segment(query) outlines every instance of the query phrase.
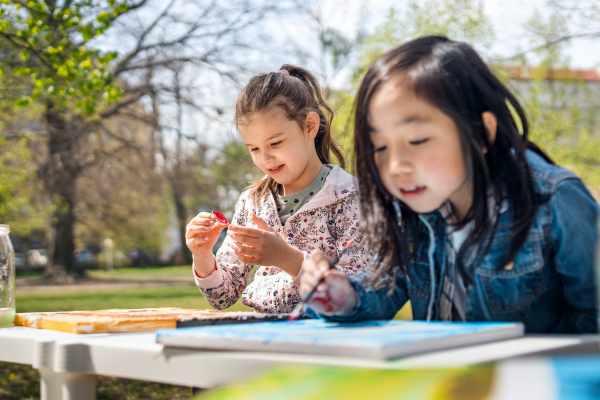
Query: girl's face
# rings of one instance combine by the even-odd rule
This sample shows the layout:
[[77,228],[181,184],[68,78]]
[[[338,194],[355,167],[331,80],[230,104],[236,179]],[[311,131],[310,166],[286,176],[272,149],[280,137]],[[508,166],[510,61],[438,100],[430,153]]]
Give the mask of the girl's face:
[[284,110],[279,107],[274,107],[254,117],[250,123],[238,126],[242,139],[249,150],[254,164],[262,171],[284,187],[285,194],[290,194],[300,191],[309,185],[315,177],[314,170],[320,171],[322,165],[315,150],[314,140],[319,128],[319,115],[313,112],[308,113],[303,130],[295,120],[290,120]]
[[440,207],[446,200],[450,200],[455,214],[459,221],[467,214],[472,202],[471,187],[464,161],[458,129],[452,119],[434,106],[424,100],[417,97],[411,87],[404,83],[402,79],[396,79],[384,84],[373,96],[369,105],[369,124],[372,129],[370,136],[375,152],[375,162],[382,181],[387,190],[417,213],[429,213]]

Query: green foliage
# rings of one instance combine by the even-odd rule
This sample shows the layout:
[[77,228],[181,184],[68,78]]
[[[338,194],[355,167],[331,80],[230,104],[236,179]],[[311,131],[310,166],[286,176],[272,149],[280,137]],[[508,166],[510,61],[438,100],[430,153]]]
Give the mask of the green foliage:
[[494,35],[490,22],[484,14],[483,0],[409,0],[405,10],[399,10],[391,8],[384,22],[376,28],[374,33],[366,38],[359,48],[358,64],[351,79],[351,88],[347,90],[331,90],[328,99],[336,110],[336,117],[333,123],[332,130],[336,138],[342,145],[347,155],[353,156],[353,103],[356,92],[367,70],[379,56],[404,42],[424,35],[437,34],[444,35],[452,39],[465,41],[472,45],[480,51],[486,51],[493,41]]
[[41,231],[45,230],[48,215],[51,210],[41,205],[34,197],[39,194],[40,186],[32,160],[32,156],[28,146],[27,139],[22,139],[18,141],[9,141],[4,138],[0,137],[0,185],[0,223],[10,225],[12,234],[23,236],[28,236],[34,231]]
[[[168,242],[168,229],[170,223],[167,192],[154,186],[152,180],[158,178],[142,174],[144,165],[138,164],[139,170],[134,170],[129,166],[124,166],[116,160],[107,167],[103,165],[89,169],[85,175],[77,182],[79,201],[75,211],[79,223],[75,225],[76,243],[78,248],[85,248],[86,243],[102,244],[105,238],[111,238],[114,243],[114,250],[126,253],[131,249],[143,249],[152,254],[158,253]],[[140,163],[132,153],[128,161],[133,164]]]
[[253,164],[248,150],[239,140],[233,139],[225,144],[220,150],[219,154],[207,169],[212,177],[212,189],[209,193],[218,207],[223,211],[227,211],[232,214],[238,197],[241,192],[254,181],[262,177],[262,172]]
[[524,99],[524,107],[527,113],[531,128],[530,139],[537,144],[558,164],[571,170],[581,177],[597,200],[600,200],[600,120],[597,115],[597,107],[592,105],[600,103],[600,89],[592,92],[584,82],[570,82],[566,84],[545,80],[538,80],[533,82],[529,89],[530,93],[520,97]]
[[351,167],[353,163],[352,161],[354,144],[353,142],[354,134],[353,130],[354,124],[354,100],[355,90],[330,90],[328,100],[335,109],[336,113],[331,126],[331,130],[334,137],[343,148],[346,159],[347,166]]
[[120,90],[109,70],[109,64],[118,55],[114,52],[104,52],[89,47],[88,42],[106,31],[117,17],[128,10],[128,1],[118,1],[114,0],[100,1],[83,0],[68,2],[64,6],[49,5],[41,1],[22,1],[0,0],[0,45],[11,54],[0,63],[0,74],[12,74],[18,77],[25,77],[30,81],[31,90],[15,99],[15,105],[26,107],[39,100],[49,100],[54,104],[69,105],[85,115],[94,114],[104,102],[112,102],[120,98]]
[[234,139],[223,146],[219,155],[210,169],[213,174],[216,185],[223,185],[240,190],[244,189],[251,182],[261,176],[260,171],[254,166],[248,150],[240,141]]
[[[569,58],[565,56],[564,51],[568,41],[559,40],[560,38],[569,35],[569,29],[567,19],[563,14],[556,11],[551,14],[546,20],[537,9],[531,18],[526,22],[525,26],[526,30],[533,33],[528,45],[535,50],[526,55],[529,64],[534,63],[538,66],[548,71],[558,68],[566,68],[569,64]],[[532,58],[538,58],[533,61]]]
[[333,28],[327,28],[320,32],[319,40],[322,45],[322,51],[331,55],[332,65],[335,71],[342,66],[343,62],[351,53],[354,46],[354,42],[350,40]]
[[494,35],[489,21],[484,14],[484,2],[480,0],[409,0],[406,11],[401,11],[391,8],[384,23],[376,29],[374,34],[367,38],[363,44],[362,54],[359,59],[359,66],[354,78],[355,85],[360,81],[371,64],[382,54],[408,40],[427,35],[437,34],[446,36],[454,40],[466,41],[480,51],[488,49],[493,39]]
[[531,129],[530,139],[537,144],[558,164],[571,170],[581,177],[597,200],[600,200],[600,118],[597,111],[600,106],[600,85],[594,84],[589,85],[580,77],[570,73],[569,67],[570,59],[564,54],[569,41],[560,39],[570,36],[567,16],[555,8],[546,19],[538,11],[526,22],[526,29],[533,33],[530,45],[535,50],[520,60],[522,68],[528,68],[531,76],[528,85],[522,85],[516,87],[528,116]]

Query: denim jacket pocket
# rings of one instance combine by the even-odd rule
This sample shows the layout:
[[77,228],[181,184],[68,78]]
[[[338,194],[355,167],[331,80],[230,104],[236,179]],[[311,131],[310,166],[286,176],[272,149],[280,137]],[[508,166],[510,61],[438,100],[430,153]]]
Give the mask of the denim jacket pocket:
[[512,262],[504,266],[495,265],[493,261],[487,258],[476,272],[480,279],[486,295],[490,308],[494,312],[512,312],[522,310],[541,294],[545,289],[543,278],[543,270],[544,262],[540,240],[528,240]]
[[430,294],[430,281],[429,262],[417,262],[415,263],[411,263],[411,269],[406,280],[409,297],[423,298],[424,299],[428,298]]

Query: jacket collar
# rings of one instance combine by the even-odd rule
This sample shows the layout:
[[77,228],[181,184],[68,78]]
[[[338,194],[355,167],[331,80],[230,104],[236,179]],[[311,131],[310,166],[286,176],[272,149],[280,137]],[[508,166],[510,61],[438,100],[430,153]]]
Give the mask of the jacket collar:
[[[336,201],[357,193],[358,189],[358,180],[340,167],[333,164],[326,164],[332,169],[325,181],[323,188],[307,203],[288,219],[288,222],[294,219],[301,212],[326,206]],[[271,193],[267,193],[261,200],[261,203],[268,207],[277,216],[274,198]]]

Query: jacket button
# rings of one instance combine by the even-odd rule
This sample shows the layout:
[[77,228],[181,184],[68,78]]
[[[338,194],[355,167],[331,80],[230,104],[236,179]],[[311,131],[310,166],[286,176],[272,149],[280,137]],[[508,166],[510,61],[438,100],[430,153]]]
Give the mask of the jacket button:
[[509,271],[513,269],[514,267],[514,263],[512,260],[511,262],[504,266],[504,270],[507,271]]

